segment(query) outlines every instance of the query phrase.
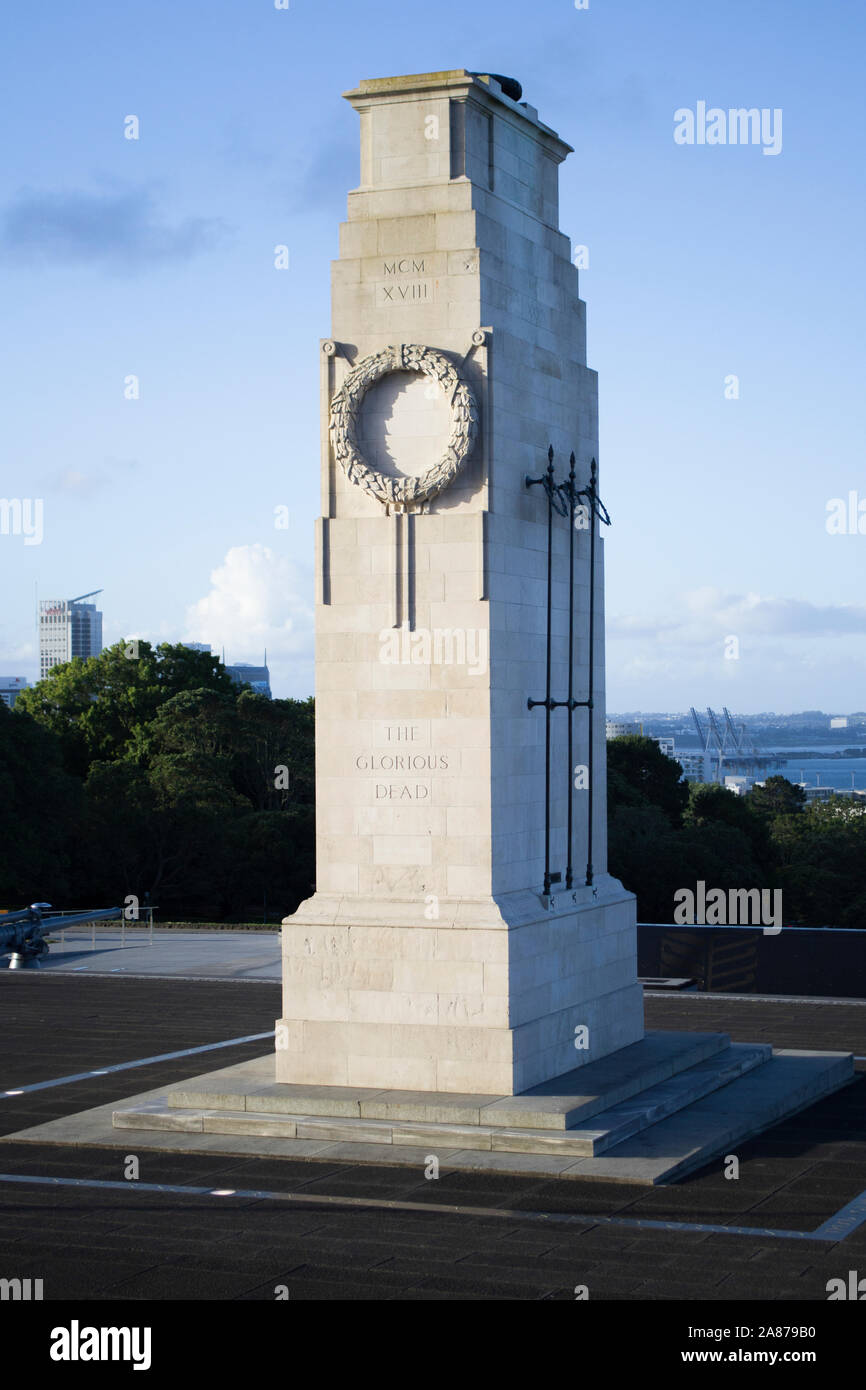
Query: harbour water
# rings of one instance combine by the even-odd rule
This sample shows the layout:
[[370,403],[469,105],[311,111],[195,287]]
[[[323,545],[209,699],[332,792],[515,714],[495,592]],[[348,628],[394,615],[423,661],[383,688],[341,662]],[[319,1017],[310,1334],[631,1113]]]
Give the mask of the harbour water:
[[[781,769],[776,773],[795,783],[803,782],[808,787],[822,786],[850,790],[852,786],[856,789],[866,790],[866,758],[820,758],[798,759],[786,759]],[[779,750],[781,756],[790,750]]]
[[[803,783],[808,787],[831,787],[841,790],[866,790],[866,757],[832,757],[833,745],[803,745],[800,750],[793,750],[789,747],[761,747],[761,753],[775,755],[780,759],[781,766],[763,769],[756,774],[761,780],[770,775],[780,775],[795,783]],[[697,748],[688,748],[683,741],[681,752],[697,753]],[[842,753],[851,744],[839,745],[838,751]],[[736,770],[732,765],[725,770],[732,772]],[[802,757],[800,753],[811,753],[810,757]]]

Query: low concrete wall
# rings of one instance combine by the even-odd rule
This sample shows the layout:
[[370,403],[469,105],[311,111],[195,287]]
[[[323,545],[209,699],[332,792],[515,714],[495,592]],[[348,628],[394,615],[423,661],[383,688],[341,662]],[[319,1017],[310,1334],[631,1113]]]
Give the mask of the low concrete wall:
[[783,928],[778,935],[764,935],[760,928],[689,926],[638,923],[638,974],[643,978],[693,977],[701,991],[849,998],[866,998],[866,931],[835,928]]

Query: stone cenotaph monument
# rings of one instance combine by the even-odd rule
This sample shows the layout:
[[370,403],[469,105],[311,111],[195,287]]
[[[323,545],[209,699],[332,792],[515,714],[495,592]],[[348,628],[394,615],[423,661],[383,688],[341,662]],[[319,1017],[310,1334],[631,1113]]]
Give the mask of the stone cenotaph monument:
[[[548,511],[544,488],[526,487],[526,477],[545,473],[550,445],[564,462],[574,451],[577,486],[585,485],[597,455],[597,378],[586,362],[585,310],[568,239],[558,227],[558,168],[571,149],[522,101],[517,83],[461,70],[364,82],[346,97],[360,116],[361,171],[332,271],[332,335],[321,343],[321,515],[317,538],[316,673],[317,890],[283,926],[283,1016],[278,1025],[277,1078],[281,1081],[513,1094],[638,1040],[643,1034],[642,990],[636,980],[635,898],[606,873],[603,601],[601,580],[595,583],[593,690],[589,688],[590,517],[587,505],[576,508],[572,584],[568,572],[571,516],[556,512],[552,529],[551,661],[552,691],[567,692],[570,607],[573,699],[594,702],[571,713],[528,706],[531,698],[546,700]],[[585,882],[590,806],[594,870]],[[545,858],[560,877],[545,885]]]

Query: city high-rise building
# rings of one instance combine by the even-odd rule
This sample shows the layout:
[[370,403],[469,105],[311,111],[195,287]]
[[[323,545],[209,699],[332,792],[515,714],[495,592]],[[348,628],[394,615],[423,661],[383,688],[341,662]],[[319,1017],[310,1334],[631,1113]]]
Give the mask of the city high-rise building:
[[39,606],[39,619],[40,679],[44,678],[53,667],[67,662],[76,657],[85,658],[98,655],[102,649],[102,614],[94,604],[82,601],[99,595],[103,590],[97,590],[70,600],[41,600]]
[[0,698],[9,708],[13,707],[18,694],[23,690],[28,688],[29,684],[25,676],[0,676]]
[[233,681],[237,684],[248,684],[258,693],[265,695],[268,699],[272,698],[269,675],[269,669],[266,664],[259,666],[254,666],[240,663],[227,666],[226,670]]

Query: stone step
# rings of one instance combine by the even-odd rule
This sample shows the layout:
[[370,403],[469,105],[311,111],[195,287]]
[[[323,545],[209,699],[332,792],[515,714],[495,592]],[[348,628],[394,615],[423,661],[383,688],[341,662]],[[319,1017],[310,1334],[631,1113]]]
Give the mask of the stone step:
[[597,1061],[588,1063],[517,1096],[504,1096],[388,1090],[281,1083],[273,1082],[274,1055],[186,1081],[169,1093],[169,1106],[178,1109],[337,1117],[346,1119],[564,1131],[726,1051],[730,1041],[726,1034],[650,1031],[643,1039]]
[[802,1050],[776,1050],[766,1064],[686,1107],[675,1114],[621,1142],[603,1156],[585,1159],[580,1168],[580,1176],[601,1177],[612,1181],[669,1182],[681,1178],[719,1154],[728,1153],[748,1139],[841,1088],[854,1079],[854,1065],[851,1053],[814,1052]]
[[638,1118],[648,1119],[647,1125],[623,1139],[615,1124],[598,1132],[605,1137],[617,1133],[618,1142],[604,1152],[587,1153],[573,1146],[587,1143],[586,1132],[514,1130],[503,1126],[385,1120],[217,1109],[179,1109],[162,1096],[112,1114],[115,1129],[166,1130],[215,1137],[244,1136],[285,1139],[291,1155],[302,1157],[308,1145],[313,1156],[382,1164],[410,1162],[413,1151],[438,1153],[447,1167],[648,1184],[673,1181],[772,1125],[850,1082],[854,1075],[852,1054],[781,1050],[764,1062],[753,1056],[764,1051],[757,1044],[748,1057],[733,1046],[716,1070],[717,1088],[664,1117],[653,1120],[654,1106],[648,1100]]
[[[568,1129],[564,1136],[573,1141],[568,1150],[592,1156],[606,1152],[638,1132],[687,1107],[711,1093],[766,1064],[773,1055],[770,1044],[731,1044],[727,1049],[689,1069],[676,1075],[617,1105],[593,1115],[590,1122]],[[515,1151],[535,1150],[535,1145],[517,1142],[521,1131],[508,1130],[514,1141],[506,1146]],[[534,1133],[523,1131],[523,1137],[528,1140]]]
[[436,1121],[364,1118],[352,1116],[321,1116],[283,1111],[212,1109],[159,1102],[116,1112],[115,1127],[173,1129],[178,1131],[231,1134],[259,1134],[263,1136],[427,1147],[436,1142],[452,1147],[509,1152],[562,1154],[593,1156],[603,1152],[768,1061],[773,1051],[768,1045],[733,1044],[721,1053],[649,1089],[640,1096],[595,1116],[591,1128],[556,1129],[518,1128],[497,1124],[459,1124],[447,1119]]

